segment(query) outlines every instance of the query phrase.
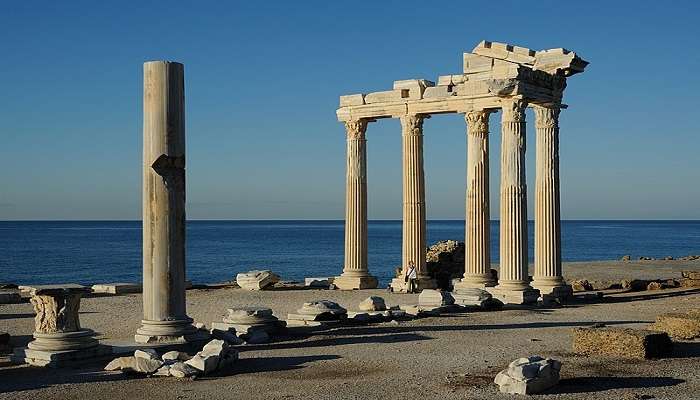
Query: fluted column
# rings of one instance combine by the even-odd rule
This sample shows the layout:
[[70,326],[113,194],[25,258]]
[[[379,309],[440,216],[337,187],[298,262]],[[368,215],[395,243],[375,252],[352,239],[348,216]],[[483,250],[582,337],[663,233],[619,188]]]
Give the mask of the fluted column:
[[343,273],[333,281],[339,289],[351,290],[356,289],[377,288],[377,279],[369,275],[367,260],[368,253],[367,246],[367,187],[366,164],[366,131],[368,120],[361,119],[345,122],[347,141],[346,188],[345,246],[345,260]]
[[185,130],[184,107],[184,67],[179,62],[153,61],[144,63],[143,126],[143,296],[144,318],[134,340],[141,343],[174,341],[178,342],[190,340],[186,337],[196,332],[191,320],[186,314],[185,291]]
[[426,212],[423,155],[423,122],[426,116],[420,115],[407,115],[400,118],[402,129],[403,200],[402,258],[402,268],[405,273],[411,261],[415,265],[418,279],[416,283],[419,290],[422,289],[435,287],[435,281],[431,279],[426,268]]
[[572,294],[571,287],[567,286],[562,276],[561,255],[560,189],[559,170],[559,128],[558,121],[560,110],[558,106],[548,107],[534,106],[536,130],[536,175],[535,198],[535,266],[533,284],[543,294],[551,294],[561,298]]
[[465,114],[465,120],[468,126],[467,143],[467,177],[466,200],[465,253],[465,271],[462,281],[455,287],[474,287],[481,288],[496,285],[490,270],[490,227],[489,192],[489,162],[488,143],[490,110],[476,110]]
[[499,282],[496,288],[507,303],[527,303],[537,300],[537,295],[533,293],[528,280],[527,212],[527,192],[525,171],[526,129],[525,116],[526,102],[520,99],[509,99],[502,102],[502,126],[500,206],[500,265]]

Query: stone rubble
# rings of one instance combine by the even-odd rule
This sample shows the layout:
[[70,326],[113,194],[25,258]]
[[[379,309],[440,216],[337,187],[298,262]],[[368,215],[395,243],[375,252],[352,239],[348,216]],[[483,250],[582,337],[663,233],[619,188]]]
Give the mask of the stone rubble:
[[276,283],[280,281],[280,277],[269,270],[254,270],[248,272],[236,274],[236,282],[241,288],[249,290],[263,290],[272,286]]
[[227,336],[234,335],[248,343],[263,343],[269,341],[271,336],[281,331],[286,325],[285,321],[281,321],[275,316],[270,308],[257,306],[250,307],[235,307],[227,310],[227,314],[221,322],[212,323],[212,334],[223,339],[227,338]]
[[441,307],[453,305],[455,302],[455,300],[450,292],[443,291],[439,290],[429,289],[424,289],[419,295],[418,299],[418,303],[419,307],[424,307],[428,308],[433,307]]
[[318,301],[306,302],[294,313],[288,314],[287,323],[288,325],[298,326],[302,325],[311,326],[320,326],[339,323],[347,318],[347,310],[335,302],[327,300],[320,300]]
[[541,393],[546,390],[558,384],[560,377],[561,362],[557,360],[535,356],[518,359],[510,363],[508,367],[497,374],[494,381],[499,387],[500,392],[512,394],[521,394],[525,395]]
[[700,338],[700,308],[683,313],[668,313],[657,316],[656,321],[647,328],[650,330],[664,332],[666,333],[674,339],[689,340]]
[[134,352],[134,356],[115,358],[103,368],[107,371],[122,371],[123,373],[138,374],[153,376],[171,376],[183,378],[187,377],[210,374],[216,371],[227,368],[238,360],[238,352],[223,340],[214,339],[204,345],[202,349],[193,356],[177,351],[168,351],[161,356],[153,349],[139,349]]

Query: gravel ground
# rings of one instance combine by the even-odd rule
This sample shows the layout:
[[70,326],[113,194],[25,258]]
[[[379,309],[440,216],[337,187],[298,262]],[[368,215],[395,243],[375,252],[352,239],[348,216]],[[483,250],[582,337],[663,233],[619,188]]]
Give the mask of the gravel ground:
[[[514,398],[499,393],[492,381],[497,372],[515,358],[534,354],[558,358],[564,362],[561,384],[542,397],[557,399],[636,399],[645,395],[660,399],[688,399],[700,391],[700,341],[677,343],[672,358],[642,361],[577,356],[571,353],[571,328],[598,322],[627,327],[644,327],[661,313],[700,307],[700,291],[664,290],[612,296],[599,304],[578,304],[556,309],[515,309],[426,318],[398,324],[388,323],[339,328],[305,337],[288,337],[270,344],[242,347],[239,362],[233,370],[194,381],[171,378],[128,378],[118,373],[102,372],[100,366],[55,370],[12,365],[0,356],[0,399],[64,399],[107,398],[111,400],[140,398],[169,399],[191,398],[196,399],[347,399],[402,398],[442,399],[449,398],[489,399]],[[334,300],[351,309],[369,295],[383,296],[390,305],[417,303],[417,295],[392,294],[380,289],[348,292],[311,290],[250,292],[239,289],[191,290],[187,293],[188,312],[195,320],[207,323],[220,320],[228,306],[268,305],[283,319],[305,301],[321,299]],[[84,298],[81,308],[81,324],[101,333],[106,341],[128,341],[138,326],[141,316],[141,295]],[[681,269],[700,270],[700,262],[646,261],[642,262],[603,262],[566,264],[566,277],[594,280],[677,278]],[[33,313],[29,304],[0,305],[0,330],[9,331],[16,346],[27,342],[33,329]]]

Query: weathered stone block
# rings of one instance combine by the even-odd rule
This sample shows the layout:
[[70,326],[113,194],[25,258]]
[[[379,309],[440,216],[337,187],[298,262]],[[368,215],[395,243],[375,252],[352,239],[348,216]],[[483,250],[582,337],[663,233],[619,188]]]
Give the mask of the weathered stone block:
[[376,92],[370,93],[365,96],[365,103],[368,104],[388,102],[393,102],[405,100],[409,98],[409,89],[400,89],[396,90],[393,90]]
[[529,65],[534,65],[536,52],[530,49],[522,47],[510,45],[505,43],[482,41],[472,50],[472,53],[483,56]]
[[509,364],[509,367],[498,373],[494,380],[502,393],[519,394],[527,395],[540,393],[554,386],[559,382],[560,376],[561,363],[557,360],[547,359],[537,356],[517,359]]
[[142,287],[140,284],[130,283],[108,283],[106,284],[96,284],[92,286],[93,293],[104,294],[110,294],[117,295],[121,294],[138,293],[142,293]]
[[471,53],[463,53],[463,70],[464,74],[471,74],[483,72],[487,72],[491,71],[493,64],[493,58]]
[[452,86],[437,86],[435,87],[430,87],[426,89],[422,97],[426,99],[433,98],[441,98],[453,96],[457,93],[453,91]]
[[236,278],[236,282],[241,288],[251,290],[262,290],[271,286],[280,281],[280,277],[269,270],[255,270],[244,273],[239,273]]
[[370,296],[359,304],[358,309],[364,311],[383,311],[387,309],[385,301],[382,297],[376,296]]
[[452,296],[450,292],[443,291],[431,289],[424,289],[420,294],[418,300],[419,306],[424,307],[440,307],[454,304],[455,300]]
[[670,336],[675,339],[688,340],[700,337],[700,310],[694,310],[684,313],[670,313],[657,316],[655,323],[650,325],[648,329],[667,333]]
[[348,95],[340,96],[340,107],[360,105],[366,104],[365,103],[363,94],[354,94],[352,95]]
[[653,331],[622,328],[594,327],[590,328],[575,328],[572,334],[573,342],[572,346],[575,353],[587,355],[603,355],[633,358],[656,358],[668,355],[672,350],[672,343],[667,333]]

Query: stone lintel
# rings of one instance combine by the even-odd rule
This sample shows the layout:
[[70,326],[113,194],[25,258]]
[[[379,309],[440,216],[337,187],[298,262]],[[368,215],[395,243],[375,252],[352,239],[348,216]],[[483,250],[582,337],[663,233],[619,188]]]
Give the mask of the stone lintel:
[[42,295],[51,296],[65,296],[73,294],[83,293],[87,293],[91,292],[91,289],[82,285],[76,284],[56,284],[54,285],[41,285],[26,287],[26,288],[32,296]]
[[498,42],[492,42],[483,40],[472,51],[472,53],[479,55],[513,62],[521,64],[534,65],[536,52],[533,50],[526,48]]
[[365,104],[364,95],[362,94],[351,94],[353,95],[348,95],[340,96],[340,100],[339,101],[340,107],[348,106],[361,105]]

